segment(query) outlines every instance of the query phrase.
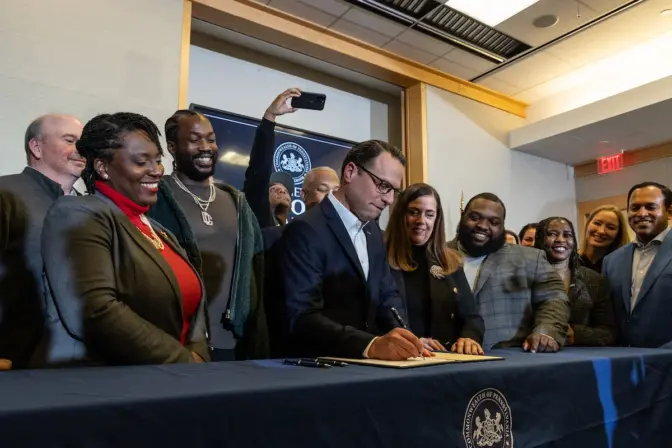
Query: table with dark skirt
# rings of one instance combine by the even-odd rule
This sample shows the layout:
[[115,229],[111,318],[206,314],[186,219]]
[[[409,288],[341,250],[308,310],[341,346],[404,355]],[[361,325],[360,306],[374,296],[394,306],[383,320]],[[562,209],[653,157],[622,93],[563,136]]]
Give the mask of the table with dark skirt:
[[288,366],[277,360],[201,364],[0,372],[0,447],[128,448],[139,447],[183,448],[264,447],[421,447],[521,448],[526,447],[672,447],[672,351],[657,349],[611,348],[569,348],[555,354],[532,354],[513,349],[492,351],[506,360],[478,363],[451,364],[403,370],[350,365],[328,369]]

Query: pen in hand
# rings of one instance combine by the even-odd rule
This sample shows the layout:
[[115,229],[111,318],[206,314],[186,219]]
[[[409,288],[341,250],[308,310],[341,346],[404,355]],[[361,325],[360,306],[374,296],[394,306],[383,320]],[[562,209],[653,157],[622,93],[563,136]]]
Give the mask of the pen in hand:
[[[395,307],[391,307],[391,311],[395,319],[402,328],[408,330],[408,328],[401,316]],[[421,350],[420,354],[423,360],[425,360],[425,358],[423,353]]]

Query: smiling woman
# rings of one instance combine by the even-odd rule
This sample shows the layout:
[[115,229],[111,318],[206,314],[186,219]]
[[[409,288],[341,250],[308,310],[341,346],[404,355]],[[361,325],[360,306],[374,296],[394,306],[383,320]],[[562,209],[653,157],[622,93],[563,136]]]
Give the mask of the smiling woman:
[[571,312],[569,326],[567,345],[612,345],[615,341],[615,323],[611,298],[604,278],[590,269],[580,266],[579,258],[576,249],[577,243],[573,225],[568,219],[561,217],[551,217],[541,221],[537,224],[534,247],[545,252],[548,260],[563,280],[570,303]]
[[602,269],[602,262],[604,257],[630,242],[630,237],[628,231],[628,224],[624,215],[618,207],[611,205],[603,205],[594,209],[587,218],[581,245],[579,251],[579,260],[582,266],[586,267],[600,273]]
[[474,298],[464,273],[459,255],[445,245],[444,213],[438,193],[430,184],[418,183],[410,186],[400,195],[392,211],[385,235],[388,262],[391,268],[409,319],[409,326],[413,333],[422,338],[429,349],[444,349],[444,345],[457,353],[482,354],[481,342],[484,334],[484,323],[477,310]]
[[152,364],[203,361],[209,357],[205,337],[203,286],[200,278],[174,237],[158,224],[144,215],[157,199],[158,183],[163,174],[162,151],[157,126],[144,116],[130,113],[98,115],[85,125],[77,150],[87,161],[83,176],[90,194],[83,197],[63,197],[55,203],[45,219],[43,233],[43,259],[50,295],[47,301],[48,328],[32,362],[33,366],[50,366],[74,364]]

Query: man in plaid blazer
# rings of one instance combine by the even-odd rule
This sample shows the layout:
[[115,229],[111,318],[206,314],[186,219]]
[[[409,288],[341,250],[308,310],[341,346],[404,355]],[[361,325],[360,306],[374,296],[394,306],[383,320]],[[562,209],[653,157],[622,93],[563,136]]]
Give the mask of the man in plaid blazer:
[[448,244],[464,255],[464,270],[473,292],[486,328],[483,344],[484,349],[520,346],[531,352],[557,352],[565,341],[570,313],[570,307],[563,282],[540,250],[505,243],[505,206],[495,194],[481,193],[470,200],[462,214],[457,240]]

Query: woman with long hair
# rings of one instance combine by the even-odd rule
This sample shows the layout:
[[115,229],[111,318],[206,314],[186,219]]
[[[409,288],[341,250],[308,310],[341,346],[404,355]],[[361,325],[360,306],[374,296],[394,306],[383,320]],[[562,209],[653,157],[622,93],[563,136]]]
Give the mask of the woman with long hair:
[[569,299],[571,311],[566,345],[603,346],[614,345],[616,337],[616,327],[612,302],[606,282],[602,276],[587,268],[580,266],[579,259],[576,249],[577,243],[573,225],[568,219],[561,217],[551,217],[538,222],[534,247],[544,251],[548,260],[562,278]]
[[474,298],[463,270],[460,256],[446,246],[443,211],[439,195],[433,187],[423,183],[410,185],[399,197],[391,213],[385,236],[388,260],[408,316],[410,330],[424,341],[429,349],[445,350],[446,345],[454,352],[469,354],[483,354],[481,344],[484,334],[484,323],[478,312]]
[[589,214],[584,231],[584,233],[578,253],[581,265],[600,273],[602,269],[602,262],[605,256],[611,253],[621,247],[630,243],[630,237],[628,233],[628,224],[626,219],[621,211],[618,207],[611,205],[604,205],[596,208]]

